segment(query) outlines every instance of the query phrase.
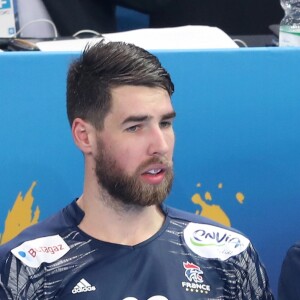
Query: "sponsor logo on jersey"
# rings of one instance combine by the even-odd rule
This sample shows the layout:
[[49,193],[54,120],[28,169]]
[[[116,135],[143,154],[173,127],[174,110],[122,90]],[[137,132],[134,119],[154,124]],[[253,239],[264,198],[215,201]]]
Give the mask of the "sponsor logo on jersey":
[[74,294],[81,293],[92,292],[96,290],[96,288],[97,287],[93,286],[83,278],[76,284],[72,290],[73,295]]
[[247,238],[240,234],[226,229],[217,227],[212,225],[204,224],[189,223],[184,232],[184,239],[186,243],[191,250],[198,255],[202,257],[209,258],[216,258],[221,260],[225,260],[231,257],[239,254],[245,250],[248,246],[250,242]]
[[205,284],[203,278],[203,272],[200,267],[193,263],[191,263],[187,261],[188,262],[183,262],[183,266],[185,270],[185,275],[188,280],[188,282],[182,282],[182,286],[185,290],[189,292],[202,293],[208,294],[210,291],[210,285]]
[[51,263],[57,260],[66,254],[70,249],[63,239],[58,234],[53,236],[44,237],[24,242],[24,243],[19,246],[11,250],[14,256],[21,260],[24,264],[30,267],[37,268],[44,262]]

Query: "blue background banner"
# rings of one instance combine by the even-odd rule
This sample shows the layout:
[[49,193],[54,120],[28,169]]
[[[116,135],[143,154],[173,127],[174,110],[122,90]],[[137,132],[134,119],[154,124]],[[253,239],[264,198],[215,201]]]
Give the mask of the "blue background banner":
[[[154,52],[171,74],[175,85],[173,101],[177,116],[175,123],[176,139],[175,160],[175,179],[174,188],[166,203],[194,213],[201,214],[239,229],[252,239],[268,271],[272,287],[275,293],[281,264],[288,247],[300,238],[299,228],[300,194],[300,137],[299,133],[300,113],[299,85],[300,71],[300,49],[251,48],[253,49]],[[66,115],[65,93],[67,68],[69,64],[79,53],[1,53],[0,58],[0,109],[1,131],[0,230],[2,243],[19,230],[48,216],[64,206],[81,194],[83,177],[83,157],[73,143]]]

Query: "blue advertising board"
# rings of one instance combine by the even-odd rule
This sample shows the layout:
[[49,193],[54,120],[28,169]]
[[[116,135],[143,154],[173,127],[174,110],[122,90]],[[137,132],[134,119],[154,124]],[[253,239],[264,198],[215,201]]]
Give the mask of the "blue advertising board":
[[[300,238],[299,228],[300,194],[300,137],[299,133],[300,117],[299,85],[300,61],[300,49],[253,48],[248,49],[188,51],[153,51],[170,73],[175,84],[175,92],[172,100],[177,114],[175,123],[176,143],[174,158],[175,174],[174,188],[167,200],[169,205],[208,217],[241,230],[251,239],[267,269],[273,290],[276,294],[278,277],[282,261],[286,251],[291,244]],[[12,238],[22,229],[43,219],[60,209],[81,194],[83,178],[83,157],[72,141],[71,133],[66,114],[65,94],[67,69],[69,64],[79,53],[0,53],[0,109],[1,131],[0,163],[1,169],[0,192],[0,244]]]

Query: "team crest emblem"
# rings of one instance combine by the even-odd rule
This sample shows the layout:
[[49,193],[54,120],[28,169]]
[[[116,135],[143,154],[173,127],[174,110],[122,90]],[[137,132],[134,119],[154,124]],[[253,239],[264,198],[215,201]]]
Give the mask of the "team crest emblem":
[[191,263],[187,261],[188,262],[183,262],[183,266],[185,270],[185,277],[189,280],[187,281],[183,281],[182,284],[182,288],[183,288],[187,291],[185,292],[194,293],[202,293],[206,294],[210,293],[211,289],[209,284],[204,283],[203,274],[203,272],[200,267],[193,263]]
[[203,283],[203,278],[202,276],[203,272],[200,268],[200,267],[192,263],[187,262],[183,262],[183,265],[185,269],[185,275],[187,279],[191,282],[199,283]]

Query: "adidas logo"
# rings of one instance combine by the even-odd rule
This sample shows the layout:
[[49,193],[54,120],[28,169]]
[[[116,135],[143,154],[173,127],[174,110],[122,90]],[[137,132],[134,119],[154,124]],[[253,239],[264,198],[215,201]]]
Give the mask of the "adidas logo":
[[72,290],[73,295],[74,294],[78,293],[87,292],[95,291],[97,287],[93,286],[84,279],[82,278]]

